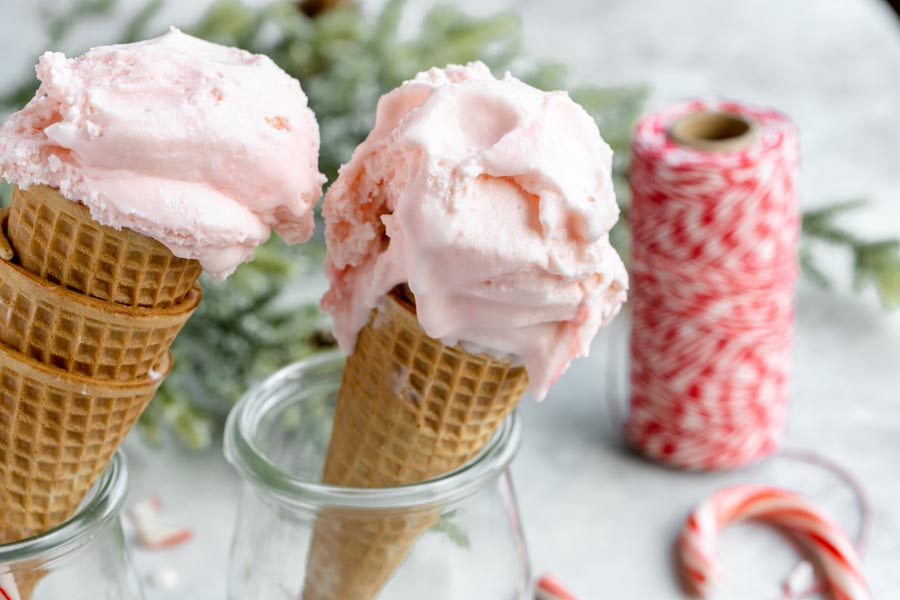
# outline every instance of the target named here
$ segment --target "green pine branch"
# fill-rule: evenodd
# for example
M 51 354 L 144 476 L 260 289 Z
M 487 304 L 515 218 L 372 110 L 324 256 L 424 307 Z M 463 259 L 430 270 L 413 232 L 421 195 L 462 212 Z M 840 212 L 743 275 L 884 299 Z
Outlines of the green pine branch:
M 824 243 L 844 249 L 852 254 L 853 261 L 853 286 L 855 291 L 860 292 L 869 286 L 874 286 L 884 307 L 890 310 L 900 308 L 900 239 L 870 240 L 861 237 L 837 223 L 837 219 L 847 213 L 864 207 L 866 203 L 861 199 L 854 199 L 803 212 L 802 229 L 803 237 L 800 256 L 801 265 L 814 281 L 827 288 L 831 286 L 831 280 L 818 266 L 814 258 L 814 248 L 819 243 Z
M 69 4 L 60 12 L 50 10 L 45 7 L 42 11 L 46 24 L 49 48 L 56 49 L 68 36 L 75 27 L 84 21 L 92 18 L 109 16 L 119 0 L 80 0 Z
M 149 38 L 149 26 L 151 21 L 165 5 L 165 0 L 148 0 L 140 10 L 128 20 L 126 26 L 122 35 L 120 43 L 131 43 Z
M 469 536 L 459 524 L 455 521 L 456 511 L 451 511 L 441 515 L 440 519 L 428 530 L 431 532 L 446 535 L 449 540 L 455 545 L 464 550 L 468 550 L 471 546 L 471 542 Z

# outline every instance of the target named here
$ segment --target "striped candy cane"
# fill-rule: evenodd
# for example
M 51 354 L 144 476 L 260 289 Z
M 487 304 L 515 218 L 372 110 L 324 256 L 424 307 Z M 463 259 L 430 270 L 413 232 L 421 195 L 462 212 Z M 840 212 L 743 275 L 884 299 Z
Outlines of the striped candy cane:
M 693 592 L 702 597 L 706 596 L 719 576 L 716 559 L 717 538 L 720 531 L 730 523 L 750 519 L 766 521 L 796 535 L 810 553 L 812 558 L 818 565 L 824 579 L 823 584 L 835 600 L 869 600 L 871 596 L 862 574 L 860 559 L 854 545 L 838 524 L 829 516 L 801 496 L 779 488 L 749 485 L 737 485 L 720 491 L 699 505 L 688 517 L 679 538 L 678 553 L 685 580 Z
M 538 579 L 536 586 L 536 593 L 535 600 L 576 600 L 573 594 L 571 594 L 559 580 L 549 574 L 545 574 Z
M 0 573 L 0 600 L 20 600 L 20 598 L 16 584 L 13 575 L 8 572 L 4 573 Z

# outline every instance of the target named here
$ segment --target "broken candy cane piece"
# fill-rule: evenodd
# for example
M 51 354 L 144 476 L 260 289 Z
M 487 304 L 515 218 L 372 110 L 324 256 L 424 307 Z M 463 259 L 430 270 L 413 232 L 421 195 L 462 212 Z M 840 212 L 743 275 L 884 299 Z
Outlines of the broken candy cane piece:
M 145 548 L 156 549 L 170 547 L 188 540 L 194 535 L 190 529 L 169 524 L 159 518 L 161 503 L 158 497 L 153 496 L 136 503 L 129 511 L 136 530 L 140 544 Z
M 545 574 L 538 579 L 537 588 L 536 600 L 576 600 L 574 596 L 553 576 Z
M 187 528 L 167 524 L 154 519 L 150 519 L 137 527 L 137 530 L 140 543 L 143 547 L 153 549 L 159 549 L 173 546 L 186 541 L 192 538 L 193 534 L 191 530 Z

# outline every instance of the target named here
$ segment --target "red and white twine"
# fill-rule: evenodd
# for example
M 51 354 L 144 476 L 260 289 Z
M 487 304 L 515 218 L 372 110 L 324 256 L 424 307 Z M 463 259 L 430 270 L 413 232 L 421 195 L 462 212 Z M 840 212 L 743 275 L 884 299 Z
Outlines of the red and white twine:
M 692 469 L 728 469 L 748 464 L 774 451 L 782 436 L 787 408 L 793 314 L 793 288 L 797 272 L 796 249 L 799 222 L 795 187 L 798 162 L 797 133 L 786 117 L 774 111 L 726 101 L 693 101 L 645 117 L 637 126 L 631 171 L 633 256 L 630 298 L 633 315 L 631 342 L 631 409 L 624 428 L 627 439 L 650 458 L 675 466 Z M 669 129 L 678 118 L 703 110 L 736 114 L 755 124 L 758 133 L 749 148 L 724 152 L 702 151 L 680 146 L 669 137 Z
M 835 600 L 869 600 L 871 596 L 862 574 L 859 555 L 852 542 L 834 520 L 803 497 L 789 491 L 771 487 L 748 485 L 737 485 L 720 491 L 696 507 L 686 521 L 678 541 L 678 555 L 686 581 L 692 592 L 702 597 L 707 595 L 718 578 L 716 555 L 717 539 L 720 531 L 729 524 L 737 521 L 754 519 L 768 522 L 795 536 L 808 551 L 819 568 L 824 587 Z

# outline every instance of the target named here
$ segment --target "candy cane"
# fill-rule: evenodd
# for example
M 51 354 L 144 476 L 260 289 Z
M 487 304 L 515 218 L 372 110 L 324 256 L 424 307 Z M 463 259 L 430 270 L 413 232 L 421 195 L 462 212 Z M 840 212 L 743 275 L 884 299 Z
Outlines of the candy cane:
M 850 539 L 833 519 L 801 496 L 779 488 L 749 485 L 737 485 L 720 491 L 696 507 L 687 519 L 678 541 L 678 552 L 686 583 L 700 597 L 706 596 L 719 576 L 715 555 L 718 533 L 731 522 L 751 519 L 767 521 L 796 535 L 811 554 L 824 578 L 823 584 L 835 600 L 869 600 L 871 596 L 862 574 L 859 555 Z
M 138 540 L 142 547 L 150 549 L 160 549 L 176 545 L 192 539 L 193 533 L 191 529 L 170 524 L 160 518 L 161 504 L 159 497 L 153 496 L 138 502 L 131 508 L 130 515 L 138 535 Z
M 20 598 L 16 584 L 13 575 L 8 572 L 0 574 L 0 600 L 20 600 Z
M 562 583 L 554 577 L 546 573 L 538 579 L 536 587 L 536 600 L 576 600 L 574 595 L 566 589 Z

